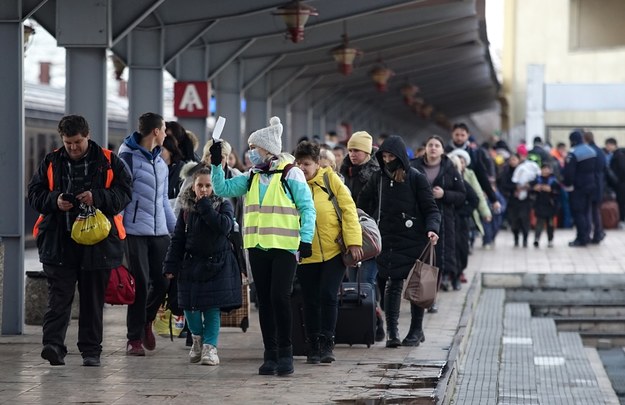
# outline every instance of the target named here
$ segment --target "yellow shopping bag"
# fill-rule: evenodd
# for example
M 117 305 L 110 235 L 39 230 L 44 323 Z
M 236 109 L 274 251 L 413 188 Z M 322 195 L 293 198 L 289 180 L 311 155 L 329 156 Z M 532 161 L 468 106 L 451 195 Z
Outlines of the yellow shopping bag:
M 173 341 L 173 336 L 178 336 L 184 328 L 185 320 L 183 315 L 173 315 L 170 310 L 161 305 L 157 313 L 156 319 L 153 323 L 154 332 L 161 337 L 170 337 Z
M 111 227 L 111 223 L 100 210 L 92 206 L 80 206 L 83 208 L 73 224 L 71 234 L 72 239 L 76 242 L 83 245 L 93 245 L 98 243 L 105 239 L 109 234 Z

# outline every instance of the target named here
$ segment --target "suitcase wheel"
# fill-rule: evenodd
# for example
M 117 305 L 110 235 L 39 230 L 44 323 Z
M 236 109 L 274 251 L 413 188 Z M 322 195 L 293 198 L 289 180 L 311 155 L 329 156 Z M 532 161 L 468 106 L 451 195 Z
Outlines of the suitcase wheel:
M 369 344 L 367 344 L 367 348 L 370 348 L 371 345 Z
M 241 321 L 241 325 L 240 326 L 243 332 L 246 332 L 249 326 L 249 321 L 248 317 L 246 317 Z

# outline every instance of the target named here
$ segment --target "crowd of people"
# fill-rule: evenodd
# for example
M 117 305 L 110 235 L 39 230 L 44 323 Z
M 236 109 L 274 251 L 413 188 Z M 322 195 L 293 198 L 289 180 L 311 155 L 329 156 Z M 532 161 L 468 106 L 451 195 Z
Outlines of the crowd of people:
M 600 149 L 590 131 L 576 130 L 569 135 L 570 149 L 562 143 L 552 148 L 536 136 L 530 151 L 523 142 L 513 151 L 504 141 L 495 139 L 478 146 L 464 123 L 454 124 L 449 141 L 434 134 L 414 153 L 397 134 L 374 139 L 366 130 L 353 133 L 343 144 L 332 131 L 325 138 L 301 139 L 292 154 L 282 150 L 283 127 L 278 117 L 272 117 L 268 125 L 249 134 L 249 149 L 242 160 L 226 140 L 208 142 L 198 157 L 198 139 L 177 122 L 167 122 L 155 112 L 139 116 L 137 131 L 129 135 L 115 154 L 89 140 L 90 129 L 83 116 L 65 116 L 57 126 L 64 146 L 46 156 L 28 187 L 28 201 L 41 215 L 34 232 L 49 287 L 48 309 L 44 317 L 42 357 L 54 365 L 63 365 L 67 350 L 65 340 L 76 283 L 81 294 L 78 345 L 85 366 L 99 366 L 102 347 L 104 296 L 111 270 L 125 261 L 136 281 L 136 297 L 127 310 L 127 356 L 143 356 L 157 346 L 152 324 L 173 282 L 177 288 L 176 301 L 185 314 L 189 362 L 215 366 L 221 363 L 217 352 L 221 313 L 242 306 L 242 273 L 253 281 L 264 351 L 258 374 L 283 376 L 294 373 L 291 294 L 296 279 L 303 293 L 307 363 L 333 363 L 341 282 L 358 280 L 373 286 L 376 316 L 375 341 L 385 341 L 386 347 L 417 346 L 425 340 L 423 321 L 425 313 L 438 313 L 436 302 L 428 308 L 410 304 L 411 323 L 402 340 L 398 325 L 404 281 L 428 242 L 435 246 L 441 291 L 461 290 L 471 251 L 480 238 L 484 249 L 493 249 L 499 230 L 506 225 L 512 232 L 515 247 L 529 248 L 530 230 L 534 227 L 533 247 L 541 248 L 541 235 L 546 229 L 548 248 L 554 247 L 555 228 L 576 226 L 576 237 L 568 246 L 579 247 L 600 243 L 605 237 L 602 218 L 605 201 L 617 200 L 619 225 L 625 225 L 625 152 L 612 137 Z M 88 207 L 98 208 L 113 225 L 107 238 L 93 245 L 81 244 L 70 237 L 74 220 Z M 377 257 L 364 260 L 358 208 L 375 219 L 382 237 L 382 251 Z M 347 251 L 359 266 L 346 268 L 341 257 Z

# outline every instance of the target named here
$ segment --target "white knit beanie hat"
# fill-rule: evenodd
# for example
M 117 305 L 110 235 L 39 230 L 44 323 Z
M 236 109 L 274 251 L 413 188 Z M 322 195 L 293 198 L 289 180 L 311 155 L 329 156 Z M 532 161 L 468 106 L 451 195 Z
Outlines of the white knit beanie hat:
M 269 122 L 269 126 L 258 130 L 254 132 L 249 136 L 248 143 L 264 149 L 273 155 L 278 156 L 282 151 L 282 143 L 281 138 L 283 130 L 283 127 L 278 116 L 273 116 Z
M 459 148 L 457 148 L 448 153 L 449 156 L 457 156 L 461 158 L 465 161 L 466 166 L 469 166 L 471 163 L 471 159 L 469 153 L 463 149 Z

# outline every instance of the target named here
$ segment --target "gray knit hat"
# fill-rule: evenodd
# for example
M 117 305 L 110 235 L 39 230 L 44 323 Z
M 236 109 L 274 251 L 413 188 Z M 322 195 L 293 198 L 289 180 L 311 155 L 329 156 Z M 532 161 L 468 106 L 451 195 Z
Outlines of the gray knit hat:
M 273 155 L 278 156 L 282 151 L 282 143 L 281 138 L 283 130 L 279 117 L 275 116 L 270 119 L 268 127 L 260 129 L 254 132 L 249 136 L 248 143 L 264 149 Z

